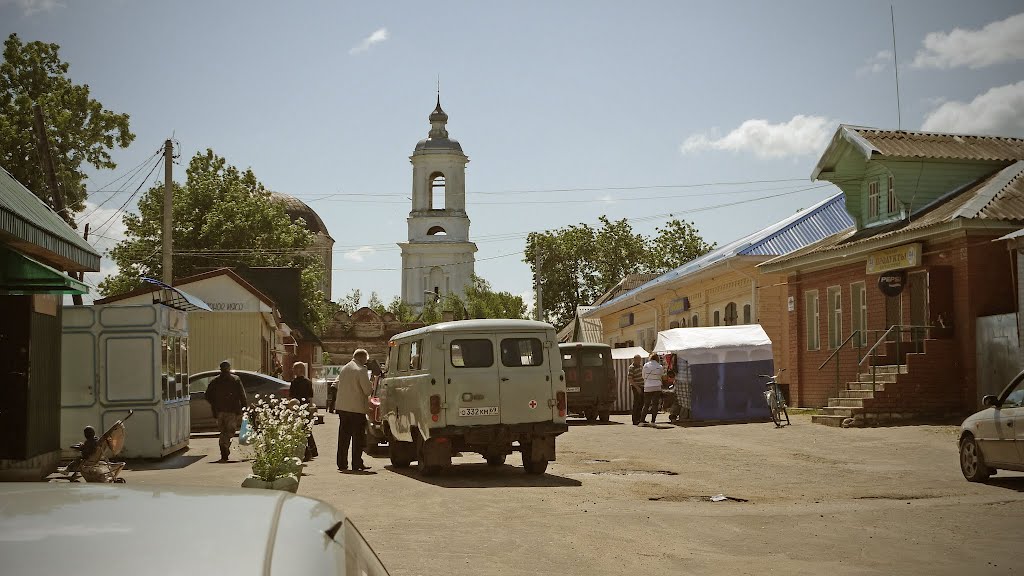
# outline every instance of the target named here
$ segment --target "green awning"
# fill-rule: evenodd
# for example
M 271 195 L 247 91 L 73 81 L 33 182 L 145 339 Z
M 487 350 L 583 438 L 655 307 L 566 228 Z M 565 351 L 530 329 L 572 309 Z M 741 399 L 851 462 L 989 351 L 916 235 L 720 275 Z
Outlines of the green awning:
M 88 294 L 88 288 L 85 284 L 61 272 L 43 264 L 19 252 L 0 246 L 0 295 L 63 294 Z

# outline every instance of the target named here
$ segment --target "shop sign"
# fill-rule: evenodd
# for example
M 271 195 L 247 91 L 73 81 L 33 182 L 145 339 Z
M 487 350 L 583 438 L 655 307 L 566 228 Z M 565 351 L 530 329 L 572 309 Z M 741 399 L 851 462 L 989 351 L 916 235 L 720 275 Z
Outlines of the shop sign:
M 688 297 L 683 297 L 672 301 L 669 305 L 668 310 L 668 314 L 672 315 L 687 311 L 690 309 L 690 303 Z
M 878 283 L 880 291 L 885 295 L 889 297 L 899 296 L 902 292 L 906 284 L 907 278 L 907 274 L 905 270 L 897 270 L 884 273 L 880 275 Z
M 890 271 L 917 267 L 921 265 L 921 243 L 913 243 L 907 245 L 874 252 L 867 257 L 866 274 L 879 274 Z
M 208 305 L 212 311 L 245 311 L 247 308 L 245 302 L 210 302 Z

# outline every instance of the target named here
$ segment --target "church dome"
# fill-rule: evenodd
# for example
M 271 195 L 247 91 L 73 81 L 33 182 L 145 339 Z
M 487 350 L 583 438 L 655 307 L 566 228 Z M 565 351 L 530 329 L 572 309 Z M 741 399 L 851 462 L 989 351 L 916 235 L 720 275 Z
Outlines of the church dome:
M 304 220 L 306 229 L 314 234 L 321 234 L 330 237 L 327 227 L 317 213 L 306 204 L 300 200 L 292 196 L 276 192 L 270 192 L 270 200 L 281 205 L 292 221 L 302 218 Z
M 415 153 L 431 153 L 431 152 L 464 154 L 460 144 L 457 140 L 449 138 L 448 133 L 445 126 L 448 120 L 448 116 L 441 107 L 440 100 L 438 95 L 437 103 L 435 108 L 429 116 L 429 120 L 431 127 L 428 137 L 418 142 L 415 148 Z

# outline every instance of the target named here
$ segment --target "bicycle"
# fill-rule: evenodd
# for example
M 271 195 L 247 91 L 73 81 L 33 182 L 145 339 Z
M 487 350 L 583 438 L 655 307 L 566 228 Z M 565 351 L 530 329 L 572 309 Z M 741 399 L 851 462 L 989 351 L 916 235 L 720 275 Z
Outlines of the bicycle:
M 776 427 L 780 427 L 790 424 L 788 413 L 786 400 L 777 381 L 778 377 L 786 370 L 781 368 L 774 376 L 765 375 L 763 374 L 757 376 L 760 378 L 766 378 L 769 380 L 765 384 L 766 389 L 764 393 L 769 410 Z M 786 424 L 781 424 L 784 417 Z

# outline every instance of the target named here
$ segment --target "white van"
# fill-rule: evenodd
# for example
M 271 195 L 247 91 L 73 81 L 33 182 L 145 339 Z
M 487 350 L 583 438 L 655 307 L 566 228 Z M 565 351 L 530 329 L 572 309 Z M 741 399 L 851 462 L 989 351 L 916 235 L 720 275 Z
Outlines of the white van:
M 423 475 L 432 475 L 451 465 L 452 453 L 468 451 L 481 453 L 493 467 L 503 464 L 508 453 L 521 451 L 525 470 L 532 474 L 544 474 L 548 462 L 555 459 L 555 437 L 567 431 L 565 383 L 555 331 L 551 324 L 524 320 L 468 320 L 437 324 L 396 335 L 390 343 L 386 374 L 379 391 L 384 433 L 389 443 L 391 463 L 396 467 L 406 467 L 416 460 Z

